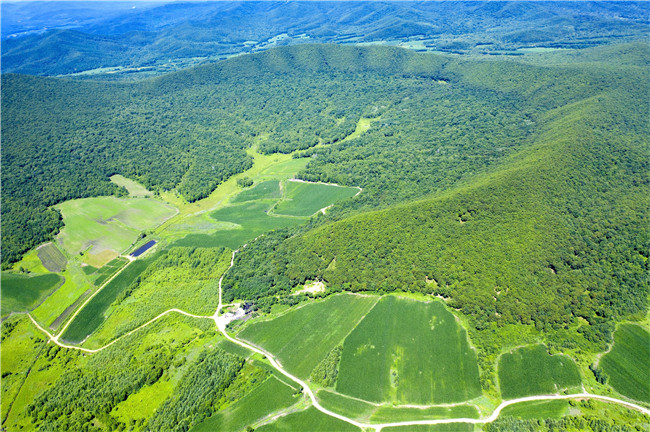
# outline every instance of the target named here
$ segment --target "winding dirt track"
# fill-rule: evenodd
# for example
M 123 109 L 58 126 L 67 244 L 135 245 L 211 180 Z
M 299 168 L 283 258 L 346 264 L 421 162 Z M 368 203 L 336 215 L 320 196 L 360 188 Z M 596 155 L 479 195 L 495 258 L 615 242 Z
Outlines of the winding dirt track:
M 237 250 L 232 253 L 230 266 L 226 270 L 219 280 L 219 300 L 218 307 L 213 316 L 204 316 L 191 314 L 178 309 L 171 309 L 164 312 L 147 322 L 114 340 L 105 346 L 93 350 L 60 343 L 58 339 L 63 330 L 55 337 L 38 324 L 31 315 L 27 314 L 36 327 L 48 336 L 51 341 L 63 348 L 74 349 L 90 353 L 95 353 L 107 348 L 122 339 L 151 324 L 166 315 L 173 312 L 199 319 L 212 319 L 221 333 L 232 342 L 247 349 L 265 356 L 274 368 L 291 380 L 301 386 L 315 408 L 326 415 L 333 417 L 362 429 L 373 429 L 378 432 L 384 428 L 400 426 L 428 425 L 458 423 L 483 424 L 493 422 L 504 408 L 514 404 L 523 402 L 562 399 L 594 399 L 619 404 L 638 411 L 646 415 L 650 415 L 650 410 L 634 403 L 610 397 L 592 394 L 586 392 L 575 394 L 565 395 L 555 394 L 524 397 L 501 402 L 489 417 L 479 419 L 465 418 L 459 418 L 428 420 L 420 420 L 373 424 L 360 422 L 329 410 L 321 405 L 310 387 L 302 380 L 286 371 L 271 353 L 234 338 L 226 332 L 226 327 L 231 319 L 221 315 L 222 305 L 222 281 L 228 270 L 233 267 Z

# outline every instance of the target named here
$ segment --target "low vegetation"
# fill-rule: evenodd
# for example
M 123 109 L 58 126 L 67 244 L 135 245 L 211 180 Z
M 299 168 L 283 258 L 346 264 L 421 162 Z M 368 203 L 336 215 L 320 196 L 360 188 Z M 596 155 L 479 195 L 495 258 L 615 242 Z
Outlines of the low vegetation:
M 539 344 L 533 346 L 518 348 L 502 355 L 498 365 L 498 372 L 501 394 L 504 399 L 511 399 L 538 394 L 554 394 L 565 389 L 580 386 L 581 378 L 577 367 L 571 358 L 560 354 L 550 355 L 544 345 Z
M 53 242 L 49 242 L 37 248 L 37 254 L 43 265 L 48 271 L 53 272 L 62 272 L 65 268 L 67 263 L 67 259 L 59 249 Z
M 312 407 L 305 410 L 281 417 L 272 423 L 260 427 L 254 430 L 260 432 L 293 431 L 329 432 L 333 431 L 348 432 L 350 431 L 359 432 L 360 429 L 350 424 L 324 414 Z
M 343 187 L 321 184 L 316 184 L 287 181 L 285 184 L 284 200 L 280 201 L 277 206 L 273 209 L 274 213 L 281 215 L 302 216 L 310 216 L 318 211 L 331 205 L 336 202 L 356 195 L 360 190 L 348 187 Z
M 52 274 L 30 275 L 2 272 L 1 278 L 2 292 L 1 316 L 5 317 L 12 312 L 22 312 L 31 310 L 63 282 L 63 278 L 57 274 Z

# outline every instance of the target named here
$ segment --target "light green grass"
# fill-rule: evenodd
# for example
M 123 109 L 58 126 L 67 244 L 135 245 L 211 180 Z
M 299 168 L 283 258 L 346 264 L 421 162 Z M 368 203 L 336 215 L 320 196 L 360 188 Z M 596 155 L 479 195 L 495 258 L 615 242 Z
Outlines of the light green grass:
M 299 401 L 300 399 L 294 395 L 294 390 L 277 379 L 271 376 L 263 383 L 234 404 L 222 411 L 218 412 L 190 430 L 194 432 L 229 431 L 237 431 L 242 430 L 258 421 L 273 412 L 290 406 Z
M 563 389 L 579 386 L 581 382 L 580 374 L 574 362 L 567 356 L 558 354 L 552 356 L 548 354 L 545 346 L 541 344 L 530 346 L 522 347 L 501 355 L 498 364 L 498 375 L 502 398 L 509 399 L 539 394 L 555 394 Z
M 2 272 L 1 277 L 1 315 L 5 316 L 13 312 L 22 312 L 30 310 L 34 307 L 63 282 L 62 277 L 57 274 L 25 275 L 6 272 Z
M 389 407 L 383 406 L 377 409 L 374 414 L 370 417 L 371 422 L 376 423 L 405 421 L 416 420 L 424 420 L 454 418 L 479 418 L 478 410 L 475 407 L 467 405 L 459 405 L 448 407 L 431 407 L 422 409 L 405 407 Z
M 269 180 L 257 184 L 250 189 L 244 190 L 235 196 L 230 202 L 235 203 L 265 199 L 278 199 L 281 197 L 280 182 L 275 180 Z
M 12 267 L 14 270 L 18 270 L 22 268 L 32 273 L 49 273 L 50 271 L 45 268 L 42 263 L 38 255 L 37 249 L 33 249 L 25 254 L 19 262 L 15 263 Z
M 350 424 L 324 414 L 310 406 L 307 410 L 291 414 L 280 418 L 274 422 L 255 429 L 258 432 L 268 432 L 283 431 L 302 432 L 306 431 L 313 432 L 334 432 L 332 431 L 342 432 L 353 431 L 360 432 L 360 429 Z
M 130 395 L 127 399 L 115 406 L 110 414 L 117 419 L 127 424 L 131 422 L 151 417 L 156 409 L 172 394 L 173 386 L 171 382 L 167 380 L 160 380 L 152 385 L 144 387 L 134 394 Z
M 110 180 L 117 185 L 125 187 L 129 193 L 130 197 L 141 197 L 150 196 L 154 194 L 141 184 L 135 181 L 118 174 L 117 174 L 110 177 Z
M 453 315 L 439 302 L 427 303 L 389 296 L 383 298 L 346 339 L 340 363 L 336 391 L 372 402 L 395 402 L 399 404 L 415 404 L 422 405 L 459 402 L 477 397 L 481 394 L 476 354 L 469 346 L 466 332 L 456 321 Z
M 99 269 L 97 273 L 97 277 L 94 282 L 94 286 L 100 286 L 128 262 L 127 258 L 119 257 L 114 259 Z
M 51 242 L 49 242 L 37 248 L 37 254 L 43 265 L 46 269 L 52 272 L 62 272 L 65 268 L 67 263 L 67 259 L 55 244 Z
M 350 398 L 334 392 L 326 390 L 322 390 L 318 392 L 317 396 L 322 406 L 332 411 L 349 417 L 358 420 L 368 421 L 370 417 L 378 408 L 377 406 L 367 402 Z
M 120 253 L 127 249 L 138 237 L 143 230 L 150 229 L 158 225 L 175 214 L 176 210 L 169 205 L 153 199 L 141 198 L 133 198 L 125 199 L 113 197 L 98 197 L 67 201 L 56 206 L 62 213 L 65 226 L 59 235 L 64 247 L 68 253 L 75 255 L 83 251 L 94 254 L 109 250 Z
M 473 432 L 475 429 L 473 424 L 463 423 L 451 423 L 449 424 L 425 425 L 397 426 L 382 429 L 383 431 L 394 432 Z
M 507 407 L 502 410 L 499 417 L 509 416 L 521 419 L 534 419 L 557 418 L 561 417 L 568 411 L 569 405 L 568 401 L 564 400 L 551 400 L 547 401 L 535 401 L 518 403 Z
M 73 265 L 69 265 L 63 275 L 65 281 L 63 285 L 49 296 L 45 300 L 39 307 L 34 310 L 32 314 L 37 321 L 45 326 L 49 326 L 70 306 L 83 294 L 88 290 L 92 289 L 92 286 L 79 266 Z
M 313 369 L 356 325 L 377 301 L 377 297 L 365 297 L 346 294 L 342 294 L 328 297 L 327 299 L 306 305 L 272 320 L 254 323 L 244 329 L 238 336 L 262 347 L 277 357 L 285 368 L 292 373 L 303 379 L 307 379 Z
M 320 210 L 331 205 L 340 200 L 354 196 L 360 191 L 356 188 L 344 187 L 329 185 L 288 181 L 284 183 L 285 190 L 283 199 L 273 210 L 275 214 L 281 215 L 300 216 L 304 217 L 313 215 Z
M 614 344 L 611 351 L 603 356 L 599 365 L 609 377 L 609 384 L 620 393 L 634 399 L 650 403 L 650 334 L 640 326 L 631 324 L 621 324 L 614 334 Z

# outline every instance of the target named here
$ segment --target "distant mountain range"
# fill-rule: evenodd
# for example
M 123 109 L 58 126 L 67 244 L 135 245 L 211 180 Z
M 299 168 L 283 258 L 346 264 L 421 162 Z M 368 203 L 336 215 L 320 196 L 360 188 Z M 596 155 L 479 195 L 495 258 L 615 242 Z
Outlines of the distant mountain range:
M 110 73 L 119 76 L 136 72 L 140 75 L 155 74 L 219 60 L 243 53 L 255 52 L 276 46 L 317 42 L 340 43 L 383 43 L 402 46 L 421 51 L 438 51 L 462 54 L 519 54 L 521 48 L 581 48 L 615 42 L 647 39 L 650 5 L 645 2 L 295 2 L 215 2 L 165 3 L 133 2 L 39 2 L 2 4 L 2 71 L 39 75 L 65 75 L 79 73 Z

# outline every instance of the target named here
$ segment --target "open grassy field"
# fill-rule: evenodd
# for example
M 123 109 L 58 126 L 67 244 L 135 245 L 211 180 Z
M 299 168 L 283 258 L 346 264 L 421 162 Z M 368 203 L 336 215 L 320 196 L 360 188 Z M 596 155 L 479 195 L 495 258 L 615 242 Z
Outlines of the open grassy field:
M 379 407 L 370 418 L 371 422 L 375 423 L 404 421 L 415 420 L 444 419 L 442 418 L 479 418 L 478 410 L 475 407 L 467 405 L 460 405 L 448 407 L 433 407 L 421 409 L 417 408 L 392 407 L 386 406 Z
M 235 196 L 230 202 L 233 203 L 238 203 L 263 199 L 277 199 L 281 197 L 280 182 L 276 180 L 268 180 L 263 182 L 259 183 L 248 189 L 244 190 Z
M 350 332 L 377 301 L 377 297 L 365 297 L 347 294 L 343 294 L 328 297 L 324 300 L 308 304 L 269 321 L 258 322 L 250 325 L 240 332 L 238 336 L 264 348 L 277 357 L 285 368 L 290 372 L 303 379 L 307 379 L 315 366 Z
M 61 275 L 66 279 L 62 286 L 45 299 L 42 304 L 33 311 L 32 316 L 43 326 L 49 326 L 53 329 L 58 327 L 62 322 L 72 311 L 71 306 L 81 298 L 91 293 L 93 288 L 87 276 L 78 264 L 69 263 L 66 269 Z
M 56 206 L 62 212 L 65 226 L 59 235 L 59 239 L 68 253 L 75 255 L 83 252 L 92 256 L 98 256 L 102 262 L 88 261 L 90 265 L 99 266 L 111 260 L 117 254 L 121 253 L 132 244 L 143 230 L 150 229 L 158 225 L 175 214 L 176 210 L 171 206 L 154 199 L 142 198 L 134 198 L 124 199 L 112 197 L 91 198 L 67 201 Z M 112 250 L 112 255 L 104 253 Z
M 569 402 L 566 400 L 550 400 L 546 401 L 535 401 L 518 403 L 507 407 L 502 410 L 499 417 L 509 416 L 521 419 L 531 419 L 538 418 L 542 419 L 547 418 L 558 418 L 566 414 L 569 408 Z
M 173 392 L 173 384 L 168 380 L 162 380 L 158 381 L 152 385 L 147 386 L 142 389 L 114 407 L 110 414 L 122 422 L 127 423 L 148 419 L 152 416 L 154 412 Z
M 119 257 L 112 260 L 99 269 L 97 273 L 97 277 L 94 282 L 94 286 L 100 286 L 129 261 L 123 257 Z
M 453 315 L 439 302 L 427 303 L 392 296 L 383 298 L 345 340 L 336 388 L 338 392 L 373 402 L 389 402 L 417 404 L 421 405 L 458 402 L 474 398 L 481 395 L 476 354 L 469 346 L 466 332 L 456 321 Z
M 34 249 L 24 254 L 21 260 L 13 265 L 12 267 L 14 270 L 18 270 L 21 268 L 30 272 L 31 273 L 49 273 L 49 271 L 43 266 L 42 262 L 38 256 L 38 249 Z
M 46 269 L 52 272 L 62 272 L 65 268 L 67 263 L 67 259 L 55 244 L 51 242 L 49 242 L 37 248 L 37 254 L 43 265 Z
M 382 429 L 382 430 L 390 432 L 474 432 L 475 428 L 473 424 L 463 423 L 452 423 L 450 424 L 426 425 L 402 426 L 393 427 Z
M 117 302 L 108 303 L 108 300 L 102 303 L 102 307 L 109 306 L 100 318 L 103 322 L 83 345 L 89 348 L 96 348 L 105 344 L 170 309 L 175 308 L 197 315 L 213 315 L 218 303 L 218 279 L 230 264 L 231 251 L 224 249 L 174 248 L 165 252 L 144 271 L 139 276 L 139 280 L 125 293 L 117 297 Z M 74 335 L 78 338 L 84 332 Z M 91 307 L 90 303 L 85 307 Z
M 117 174 L 110 177 L 110 180 L 117 185 L 125 187 L 129 193 L 130 197 L 141 197 L 150 196 L 154 194 L 141 184 L 135 181 L 118 174 Z
M 254 430 L 261 432 L 291 431 L 330 432 L 334 431 L 341 432 L 345 432 L 352 431 L 359 432 L 360 429 L 350 424 L 326 415 L 320 412 L 311 406 L 307 410 L 298 412 L 281 417 L 274 422 L 260 427 Z
M 216 413 L 190 430 L 194 432 L 229 431 L 237 431 L 242 430 L 258 421 L 273 412 L 290 406 L 299 401 L 299 397 L 294 396 L 294 390 L 271 375 L 266 381 L 235 403 L 224 410 Z
M 4 422 L 7 416 L 9 408 L 16 397 L 28 372 L 45 344 L 46 340 L 42 333 L 35 328 L 26 316 L 16 316 L 2 322 L 2 356 L 0 360 L 2 373 L 0 405 L 1 418 L 0 423 Z
M 1 277 L 1 293 L 2 297 L 1 308 L 1 316 L 5 316 L 13 312 L 20 312 L 27 311 L 34 307 L 62 283 L 63 279 L 59 274 L 26 275 L 6 272 L 2 272 Z
M 77 316 L 62 336 L 64 340 L 74 343 L 79 343 L 100 326 L 103 322 L 105 318 L 105 314 L 109 307 L 126 288 L 133 283 L 150 264 L 156 259 L 158 255 L 134 261 L 118 275 L 93 298 Z
M 502 398 L 510 399 L 538 394 L 547 394 L 556 393 L 562 389 L 580 386 L 581 382 L 580 374 L 573 360 L 564 355 L 549 355 L 544 344 L 535 345 L 518 348 L 502 355 L 498 363 L 498 375 Z
M 642 327 L 632 324 L 621 324 L 614 334 L 614 344 L 610 352 L 604 355 L 598 364 L 609 377 L 609 384 L 620 393 L 634 399 L 650 403 L 650 370 L 649 366 L 650 354 L 650 334 Z
M 359 192 L 359 188 L 343 187 L 330 185 L 298 182 L 294 181 L 286 181 L 284 184 L 285 189 L 284 194 L 284 199 L 274 208 L 273 212 L 280 215 L 301 216 L 305 217 L 313 215 L 321 209 L 326 207 L 340 200 L 354 196 Z
M 370 417 L 378 408 L 376 405 L 359 400 L 353 399 L 337 393 L 327 390 L 321 390 L 316 394 L 322 406 L 333 411 L 357 420 L 369 421 Z

